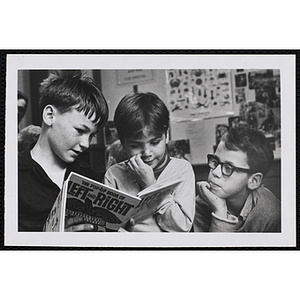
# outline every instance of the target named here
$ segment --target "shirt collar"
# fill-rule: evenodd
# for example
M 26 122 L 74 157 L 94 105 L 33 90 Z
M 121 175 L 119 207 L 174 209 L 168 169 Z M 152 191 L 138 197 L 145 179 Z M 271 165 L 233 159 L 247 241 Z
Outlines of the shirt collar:
M 242 209 L 240 213 L 240 217 L 244 220 L 246 220 L 246 219 L 255 206 L 257 202 L 257 198 L 255 197 L 254 196 L 252 192 L 248 195 L 248 196 Z
M 168 164 L 170 161 L 170 156 L 166 153 L 164 158 L 161 163 L 157 166 L 156 167 L 153 171 L 154 171 L 154 175 L 157 180 L 158 178 L 162 172 Z
M 35 161 L 32 158 L 30 152 L 34 146 L 36 144 L 34 143 L 29 146 L 23 151 L 19 153 L 18 154 L 18 165 L 20 170 L 31 169 L 35 166 L 34 165 Z M 74 161 L 73 163 L 67 164 L 67 170 L 65 174 L 65 178 L 68 176 L 71 171 L 75 172 L 79 172 L 80 171 L 82 167 L 86 167 L 84 164 L 78 161 Z

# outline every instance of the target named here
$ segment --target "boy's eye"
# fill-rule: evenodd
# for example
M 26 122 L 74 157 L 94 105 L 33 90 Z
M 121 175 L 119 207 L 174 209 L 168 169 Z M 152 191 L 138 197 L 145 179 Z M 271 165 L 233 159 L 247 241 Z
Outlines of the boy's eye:
M 233 167 L 231 165 L 227 164 L 223 164 L 223 169 L 225 174 L 231 174 L 232 172 Z
M 94 139 L 96 136 L 96 134 L 91 134 L 89 138 L 90 141 Z
M 129 147 L 134 149 L 139 148 L 139 145 L 137 144 L 129 144 Z
M 75 129 L 79 134 L 83 134 L 84 132 L 84 130 L 79 128 L 75 128 Z
M 212 157 L 211 159 L 211 163 L 216 167 L 219 163 L 217 159 Z
M 160 142 L 160 140 L 154 140 L 156 141 L 152 141 L 151 144 L 154 145 L 158 145 Z

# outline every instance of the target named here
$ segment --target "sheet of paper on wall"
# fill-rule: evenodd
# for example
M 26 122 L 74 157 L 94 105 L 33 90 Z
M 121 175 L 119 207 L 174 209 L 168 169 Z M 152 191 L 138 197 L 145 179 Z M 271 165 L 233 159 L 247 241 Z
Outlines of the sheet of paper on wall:
M 228 118 L 219 118 L 217 119 L 212 119 L 195 122 L 190 122 L 186 128 L 186 135 L 189 137 L 190 141 L 191 154 L 192 164 L 196 165 L 199 164 L 207 164 L 207 154 L 214 152 L 214 146 L 216 145 L 215 138 L 215 130 L 217 122 L 226 122 Z
M 255 100 L 255 90 L 247 90 L 247 94 L 246 98 L 248 102 L 255 102 L 256 98 Z
M 207 154 L 213 152 L 212 145 L 215 143 L 213 142 L 214 136 L 214 130 L 212 126 L 207 126 L 206 121 L 199 121 L 197 122 L 190 122 L 186 129 L 186 135 L 190 138 L 192 164 L 196 165 L 206 163 L 206 158 Z
M 228 117 L 220 117 L 218 118 L 212 118 L 204 120 L 193 121 L 179 122 L 175 122 L 171 123 L 171 139 L 173 140 L 188 139 L 190 146 L 190 162 L 194 165 L 207 164 L 207 153 L 213 153 L 216 142 L 216 136 L 215 131 L 217 124 L 221 124 L 228 123 Z

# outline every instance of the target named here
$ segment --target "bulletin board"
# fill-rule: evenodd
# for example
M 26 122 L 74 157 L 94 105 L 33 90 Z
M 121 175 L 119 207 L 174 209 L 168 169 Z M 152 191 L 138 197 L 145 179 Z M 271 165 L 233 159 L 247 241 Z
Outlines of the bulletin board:
M 275 159 L 281 158 L 281 92 L 280 69 L 259 69 L 251 70 L 237 69 L 232 71 L 232 79 L 234 83 L 233 93 L 238 111 L 238 116 L 234 122 L 237 123 L 242 122 L 246 123 L 251 127 L 259 130 L 263 132 L 269 140 L 272 145 Z
M 199 69 L 195 70 L 191 69 L 185 70 L 167 70 L 166 74 L 167 82 L 167 92 L 172 121 L 200 120 L 206 118 L 216 117 L 229 115 L 233 113 L 233 101 L 230 74 L 230 70 L 220 69 Z
M 247 123 L 251 127 L 262 131 L 271 142 L 274 152 L 275 158 L 280 158 L 281 145 L 280 138 L 280 70 L 225 69 L 191 70 L 166 70 L 167 99 L 171 122 L 171 141 L 184 142 L 185 148 L 184 157 L 194 165 L 207 164 L 207 153 L 213 153 L 222 135 L 231 127 L 241 123 Z

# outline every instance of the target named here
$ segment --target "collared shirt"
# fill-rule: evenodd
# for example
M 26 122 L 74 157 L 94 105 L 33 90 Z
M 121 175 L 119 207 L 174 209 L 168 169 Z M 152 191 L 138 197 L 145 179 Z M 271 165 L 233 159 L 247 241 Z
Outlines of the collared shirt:
M 232 221 L 232 223 L 239 225 L 236 227 L 241 227 L 241 226 L 245 221 L 252 210 L 255 206 L 257 202 L 257 199 L 252 195 L 254 194 L 250 193 L 247 198 L 241 211 L 238 217 L 230 213 L 232 212 L 228 211 L 227 212 L 227 219 L 224 219 L 218 216 L 213 213 L 215 217 L 216 217 L 220 220 L 227 221 Z
M 30 145 L 23 152 L 19 153 L 18 160 L 18 231 L 41 231 L 48 215 L 60 191 L 60 189 L 48 176 L 42 167 L 35 161 L 31 158 L 30 151 L 34 145 Z M 76 161 L 67 165 L 67 169 L 65 173 L 65 179 L 67 178 L 71 171 L 75 172 L 98 181 L 102 181 L 102 176 L 82 163 Z
M 252 210 L 255 206 L 257 202 L 257 198 L 253 197 L 253 194 L 250 194 L 247 198 L 243 207 L 238 217 L 244 221 L 245 221 Z

